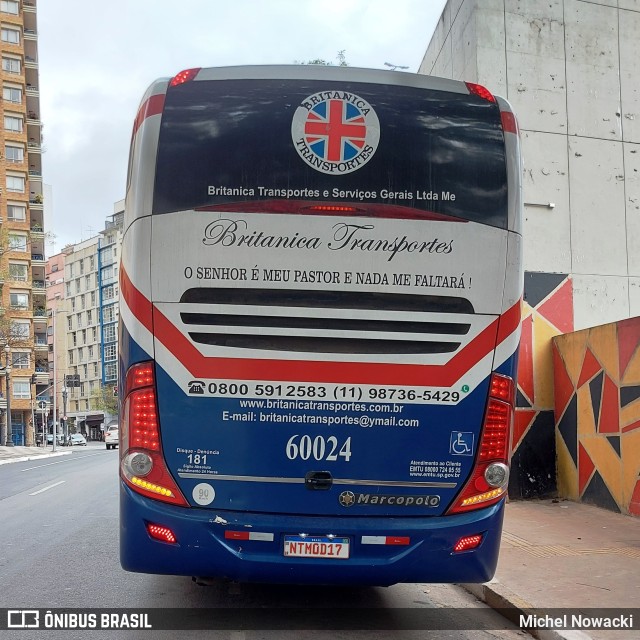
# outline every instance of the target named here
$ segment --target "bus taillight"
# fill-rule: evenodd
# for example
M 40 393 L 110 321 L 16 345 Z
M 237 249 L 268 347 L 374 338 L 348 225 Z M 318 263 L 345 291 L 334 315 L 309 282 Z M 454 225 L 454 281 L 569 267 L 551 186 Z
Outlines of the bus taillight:
M 142 495 L 181 506 L 189 506 L 167 468 L 162 454 L 156 400 L 154 369 L 152 363 L 147 362 L 133 365 L 127 373 L 124 406 L 122 418 L 121 476 L 129 487 Z
M 491 378 L 490 393 L 476 463 L 470 478 L 447 514 L 458 513 L 489 506 L 499 501 L 506 494 L 509 477 L 508 459 L 515 400 L 515 385 L 513 380 L 509 377 L 494 373 Z
M 190 68 L 182 71 L 175 75 L 170 81 L 169 86 L 174 87 L 183 84 L 192 80 L 196 77 L 201 68 Z

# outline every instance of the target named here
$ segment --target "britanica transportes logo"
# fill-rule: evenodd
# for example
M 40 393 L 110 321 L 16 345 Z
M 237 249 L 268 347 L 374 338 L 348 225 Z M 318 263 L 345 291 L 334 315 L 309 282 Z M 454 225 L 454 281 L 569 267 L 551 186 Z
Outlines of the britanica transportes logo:
M 353 172 L 365 165 L 374 155 L 380 139 L 380 125 L 377 115 L 371 105 L 358 95 L 342 90 L 328 90 L 315 93 L 304 99 L 293 115 L 291 128 L 293 143 L 299 155 L 309 166 L 322 173 L 339 175 Z

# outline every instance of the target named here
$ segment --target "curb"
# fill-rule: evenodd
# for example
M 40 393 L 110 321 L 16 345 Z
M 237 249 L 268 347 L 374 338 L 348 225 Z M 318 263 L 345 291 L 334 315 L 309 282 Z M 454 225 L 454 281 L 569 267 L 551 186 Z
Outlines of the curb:
M 492 608 L 519 627 L 525 632 L 538 640 L 592 640 L 591 636 L 581 631 L 569 630 L 539 629 L 535 628 L 527 629 L 520 627 L 519 620 L 520 615 L 526 615 L 536 608 L 541 615 L 545 615 L 540 610 L 519 596 L 497 580 L 493 579 L 487 583 L 477 584 L 468 583 L 460 584 L 461 587 Z
M 71 455 L 72 451 L 64 451 L 62 452 L 53 452 L 46 454 L 27 455 L 27 456 L 14 457 L 6 459 L 0 459 L 0 465 L 26 461 L 30 461 L 44 459 L 54 457 L 58 457 L 67 455 Z

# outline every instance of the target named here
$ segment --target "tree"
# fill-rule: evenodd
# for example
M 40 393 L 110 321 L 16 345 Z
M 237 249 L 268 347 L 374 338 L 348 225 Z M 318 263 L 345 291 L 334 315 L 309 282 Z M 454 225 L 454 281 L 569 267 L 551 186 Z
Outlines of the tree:
M 115 392 L 115 385 L 105 385 L 101 384 L 99 388 L 92 393 L 91 398 L 92 402 L 90 403 L 97 409 L 113 416 L 118 416 L 118 398 Z
M 335 63 L 318 58 L 306 62 L 296 61 L 296 64 L 299 64 L 333 66 Z M 348 62 L 346 61 L 345 50 L 340 50 L 336 57 L 338 62 L 337 66 L 346 67 L 344 66 L 349 66 Z

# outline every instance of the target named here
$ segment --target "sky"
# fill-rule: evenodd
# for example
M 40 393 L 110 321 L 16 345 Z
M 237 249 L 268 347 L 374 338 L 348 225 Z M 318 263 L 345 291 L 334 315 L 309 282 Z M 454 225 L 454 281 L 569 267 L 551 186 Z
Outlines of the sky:
M 384 62 L 408 67 L 407 72 L 417 72 L 446 0 L 256 0 L 110 0 L 106 3 L 83 0 L 38 0 L 38 45 L 41 118 L 43 125 L 43 179 L 52 190 L 46 205 L 46 229 L 53 234 L 45 250 L 50 257 L 67 245 L 91 238 L 104 228 L 105 219 L 113 213 L 114 203 L 124 198 L 131 127 L 144 91 L 156 78 L 171 77 L 184 68 L 252 64 L 289 64 L 319 59 L 337 63 L 338 52 L 343 51 L 349 66 L 386 69 Z

